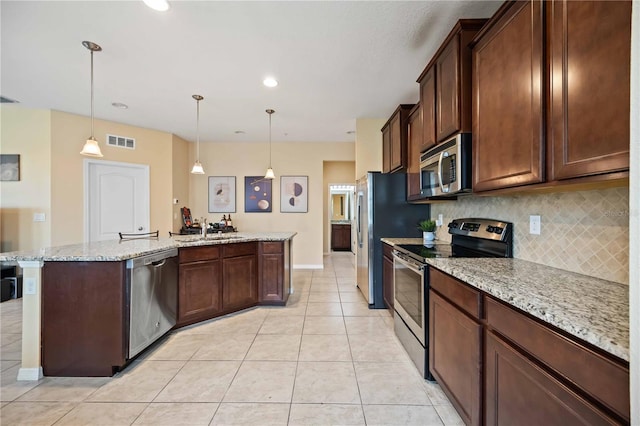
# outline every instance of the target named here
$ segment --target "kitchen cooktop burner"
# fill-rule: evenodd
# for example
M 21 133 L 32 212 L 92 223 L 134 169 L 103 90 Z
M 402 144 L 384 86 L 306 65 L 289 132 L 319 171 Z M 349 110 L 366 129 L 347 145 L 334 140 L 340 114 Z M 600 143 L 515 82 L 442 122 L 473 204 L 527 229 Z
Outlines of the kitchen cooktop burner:
M 451 244 L 398 244 L 394 246 L 395 250 L 409 256 L 422 263 L 426 263 L 427 258 L 462 257 L 474 258 L 485 257 L 512 257 L 512 223 L 489 219 L 465 218 L 452 220 L 448 225 L 448 231 L 452 237 Z

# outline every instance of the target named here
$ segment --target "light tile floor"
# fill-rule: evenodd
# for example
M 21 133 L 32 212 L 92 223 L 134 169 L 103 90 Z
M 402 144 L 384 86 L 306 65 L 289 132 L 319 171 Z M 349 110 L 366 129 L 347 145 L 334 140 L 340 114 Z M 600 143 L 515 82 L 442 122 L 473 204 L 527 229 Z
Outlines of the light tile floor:
M 0 424 L 6 425 L 302 425 L 458 425 L 461 420 L 438 385 L 422 379 L 393 333 L 392 317 L 387 310 L 369 310 L 363 297 L 355 286 L 354 256 L 350 253 L 333 253 L 325 257 L 323 270 L 294 270 L 294 291 L 286 307 L 259 307 L 171 332 L 145 352 L 122 372 L 111 378 L 45 378 L 37 382 L 16 382 L 16 376 L 20 365 L 22 304 L 20 299 L 0 303 L 1 335 Z

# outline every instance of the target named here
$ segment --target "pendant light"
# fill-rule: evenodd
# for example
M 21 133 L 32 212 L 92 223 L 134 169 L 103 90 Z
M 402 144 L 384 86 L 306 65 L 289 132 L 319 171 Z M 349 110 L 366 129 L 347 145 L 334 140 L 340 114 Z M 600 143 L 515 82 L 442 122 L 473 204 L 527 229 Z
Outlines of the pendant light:
M 94 137 L 94 115 L 93 74 L 93 53 L 102 50 L 100 46 L 92 42 L 88 41 L 83 41 L 82 43 L 84 47 L 91 51 L 91 56 L 91 135 L 89 139 L 87 139 L 80 154 L 93 157 L 103 157 L 99 146 L 97 141 Z
M 204 98 L 199 95 L 191 95 L 196 100 L 197 104 L 197 131 L 196 138 L 197 136 L 196 143 L 196 160 L 192 168 L 191 173 L 194 174 L 204 174 L 204 171 L 202 165 L 199 160 L 199 102 Z
M 264 178 L 267 179 L 274 179 L 275 175 L 271 165 L 271 115 L 276 111 L 272 109 L 267 109 L 266 111 L 269 116 L 269 166 L 267 170 Z

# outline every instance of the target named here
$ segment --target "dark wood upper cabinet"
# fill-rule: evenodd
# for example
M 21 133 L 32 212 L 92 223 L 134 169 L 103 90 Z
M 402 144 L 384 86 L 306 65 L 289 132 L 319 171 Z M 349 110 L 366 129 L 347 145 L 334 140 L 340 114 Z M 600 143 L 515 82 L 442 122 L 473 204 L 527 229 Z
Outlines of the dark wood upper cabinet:
M 420 85 L 420 102 L 422 110 L 422 137 L 419 143 L 419 152 L 423 152 L 436 144 L 436 102 L 435 71 L 435 67 L 430 67 L 419 81 Z
M 471 51 L 469 44 L 475 35 L 485 23 L 487 19 L 463 19 L 458 21 L 436 53 L 417 80 L 420 85 L 420 100 L 423 110 L 423 139 L 421 147 L 421 152 L 457 133 L 471 131 Z
M 481 35 L 473 50 L 473 191 L 481 191 L 544 182 L 543 90 L 543 55 L 544 49 L 543 26 L 543 3 L 538 1 L 506 3 L 494 16 Z
M 549 161 L 549 180 L 558 180 L 624 170 L 629 169 L 630 125 L 630 42 L 632 1 L 567 1 L 551 1 L 547 6 L 547 31 L 550 66 L 550 98 L 548 127 Z
M 415 200 L 421 198 L 420 171 L 420 156 L 422 140 L 422 111 L 421 104 L 417 104 L 410 112 L 408 120 L 408 147 L 407 170 L 407 200 Z
M 383 161 L 382 170 L 383 173 L 389 173 L 391 170 L 390 163 L 391 165 L 391 128 L 388 122 L 381 130 L 383 143 L 382 150 L 382 157 Z
M 408 130 L 407 125 L 409 112 L 414 106 L 414 104 L 400 104 L 381 130 L 383 139 L 383 173 L 403 172 L 407 170 L 407 158 L 408 144 L 407 140 Z

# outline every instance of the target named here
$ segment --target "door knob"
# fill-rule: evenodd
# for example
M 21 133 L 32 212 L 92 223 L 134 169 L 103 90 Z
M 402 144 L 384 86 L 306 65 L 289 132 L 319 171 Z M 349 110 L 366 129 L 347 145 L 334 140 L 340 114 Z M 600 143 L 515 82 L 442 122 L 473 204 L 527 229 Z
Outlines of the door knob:
M 140 231 L 142 231 L 144 229 L 141 225 L 138 229 Z

